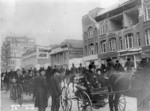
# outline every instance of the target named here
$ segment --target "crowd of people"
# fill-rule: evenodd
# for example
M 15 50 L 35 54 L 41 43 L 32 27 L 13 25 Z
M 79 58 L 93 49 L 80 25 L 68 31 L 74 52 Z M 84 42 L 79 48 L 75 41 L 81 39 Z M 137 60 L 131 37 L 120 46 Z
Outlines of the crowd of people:
M 38 70 L 36 68 L 34 69 L 24 70 L 26 69 L 19 69 L 15 71 L 6 72 L 2 72 L 1 76 L 2 80 L 2 85 L 3 83 L 6 87 L 6 93 L 9 89 L 11 83 L 12 85 L 12 83 L 14 79 L 17 84 L 23 84 L 24 81 L 33 80 L 34 80 L 34 92 L 35 107 L 38 107 L 39 111 L 45 111 L 45 110 L 48 105 L 48 97 L 51 96 L 52 98 L 52 103 L 51 110 L 54 111 L 59 111 L 60 103 L 59 97 L 61 94 L 60 79 L 60 75 L 66 75 L 64 76 L 79 74 L 86 74 L 86 75 L 88 82 L 90 82 L 93 87 L 97 87 L 98 84 L 96 83 L 100 83 L 103 87 L 107 82 L 105 80 L 115 71 L 120 72 L 124 72 L 126 68 L 127 73 L 128 72 L 132 72 L 133 68 L 134 68 L 134 64 L 129 57 L 127 60 L 124 66 L 124 68 L 119 61 L 120 60 L 116 60 L 115 63 L 109 58 L 108 58 L 106 64 L 101 64 L 99 68 L 96 68 L 96 64 L 95 66 L 94 62 L 90 63 L 88 69 L 82 66 L 82 64 L 81 63 L 77 69 L 73 63 L 72 66 L 70 70 L 68 69 L 63 68 L 63 66 L 59 67 L 55 66 L 54 67 L 50 67 L 50 66 L 46 69 L 42 67 Z M 146 64 L 148 64 L 145 59 L 142 59 L 142 60 L 138 66 L 138 71 L 142 71 L 142 67 L 147 66 Z

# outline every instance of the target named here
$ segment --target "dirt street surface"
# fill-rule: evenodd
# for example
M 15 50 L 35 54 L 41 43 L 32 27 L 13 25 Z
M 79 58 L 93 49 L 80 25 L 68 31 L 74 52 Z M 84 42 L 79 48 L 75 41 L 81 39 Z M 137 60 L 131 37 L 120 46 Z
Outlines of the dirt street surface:
M 34 104 L 32 100 L 32 96 L 28 96 L 24 95 L 24 100 L 22 106 L 19 105 L 9 98 L 9 91 L 7 94 L 3 91 L 1 91 L 1 111 L 37 111 L 37 108 L 34 108 Z M 126 111 L 137 111 L 136 104 L 137 106 L 136 101 L 136 100 L 137 99 L 133 98 L 126 97 L 127 107 L 126 106 Z M 93 110 L 96 111 L 109 111 L 109 108 L 107 104 L 105 107 L 98 110 Z M 77 111 L 77 107 L 75 106 L 77 106 L 75 101 L 73 101 L 73 106 L 72 111 Z M 50 107 L 49 106 L 46 110 L 46 111 L 50 111 Z M 60 110 L 61 111 L 62 111 L 61 107 Z

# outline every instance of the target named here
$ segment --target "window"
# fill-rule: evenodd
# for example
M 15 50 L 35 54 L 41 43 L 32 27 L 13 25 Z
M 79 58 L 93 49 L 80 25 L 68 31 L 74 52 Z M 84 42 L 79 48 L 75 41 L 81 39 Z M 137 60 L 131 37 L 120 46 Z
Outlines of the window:
M 146 8 L 146 16 L 147 20 L 150 20 L 150 3 L 149 3 Z
M 85 55 L 88 55 L 87 48 L 87 46 L 85 46 Z
M 98 43 L 96 43 L 95 48 L 95 53 L 98 54 Z
M 87 40 L 87 33 L 85 31 L 83 36 L 85 41 L 86 38 Z
M 139 32 L 135 35 L 137 36 L 137 42 L 138 46 L 142 46 L 141 45 L 140 33 Z
M 91 26 L 88 30 L 88 38 L 93 38 L 93 31 Z
M 150 45 L 150 28 L 146 30 L 145 33 L 145 40 L 146 46 L 149 45 Z
M 109 40 L 109 51 L 111 52 L 116 51 L 116 40 L 117 39 L 113 38 Z
M 64 59 L 65 61 L 66 59 L 66 52 L 63 53 Z
M 102 35 L 106 33 L 107 33 L 107 28 L 106 24 L 102 24 L 101 26 L 100 24 L 99 33 L 101 35 Z
M 94 55 L 94 44 L 90 44 L 89 47 L 89 55 Z
M 97 38 L 97 29 L 95 27 L 94 33 L 94 37 Z
M 122 50 L 123 48 L 123 42 L 122 37 L 119 37 L 119 49 Z
M 125 36 L 125 40 L 126 48 L 128 49 L 133 47 L 133 35 L 134 34 L 130 33 Z
M 103 40 L 101 43 L 101 51 L 102 53 L 106 53 L 106 40 Z

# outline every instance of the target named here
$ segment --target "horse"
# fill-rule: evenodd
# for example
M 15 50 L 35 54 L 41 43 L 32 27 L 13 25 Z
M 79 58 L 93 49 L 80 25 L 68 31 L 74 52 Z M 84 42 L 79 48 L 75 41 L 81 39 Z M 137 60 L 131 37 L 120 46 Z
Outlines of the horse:
M 114 111 L 115 108 L 115 111 L 118 111 L 118 104 L 120 96 L 123 95 L 130 97 L 139 98 L 139 97 L 143 98 L 143 102 L 144 100 L 144 98 L 140 95 L 144 95 L 143 94 L 144 91 L 145 93 L 146 89 L 150 89 L 150 72 L 149 68 L 150 66 L 150 62 L 148 66 L 147 64 L 146 67 L 143 67 L 142 71 L 138 72 L 134 74 L 133 75 L 127 72 L 117 72 L 113 71 L 113 72 L 108 79 L 109 85 L 109 92 L 113 92 L 111 93 L 113 94 L 109 95 L 109 103 L 110 111 Z M 149 88 L 146 88 L 147 87 Z

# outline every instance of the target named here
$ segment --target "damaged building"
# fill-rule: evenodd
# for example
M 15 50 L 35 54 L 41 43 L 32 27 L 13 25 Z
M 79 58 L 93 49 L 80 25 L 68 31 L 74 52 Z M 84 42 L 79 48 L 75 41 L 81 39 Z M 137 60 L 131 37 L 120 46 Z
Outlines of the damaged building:
M 96 8 L 92 10 L 86 15 L 82 17 L 83 35 L 83 47 L 84 55 L 83 59 L 87 65 L 91 62 L 95 62 L 96 66 L 100 63 L 105 61 L 108 57 L 112 58 L 114 60 L 119 59 L 122 64 L 124 64 L 126 60 L 127 57 L 129 57 L 133 60 L 135 64 L 135 69 L 137 65 L 137 64 L 141 59 L 141 54 L 143 54 L 146 56 L 150 56 L 150 1 L 148 0 L 124 0 L 124 1 L 106 9 L 98 8 Z

